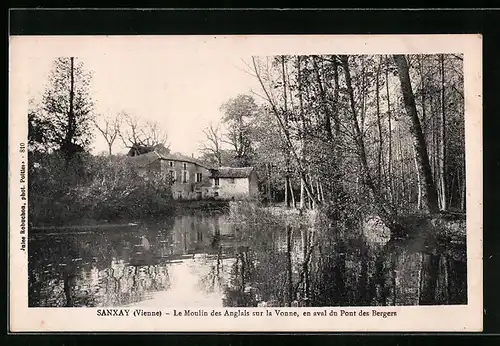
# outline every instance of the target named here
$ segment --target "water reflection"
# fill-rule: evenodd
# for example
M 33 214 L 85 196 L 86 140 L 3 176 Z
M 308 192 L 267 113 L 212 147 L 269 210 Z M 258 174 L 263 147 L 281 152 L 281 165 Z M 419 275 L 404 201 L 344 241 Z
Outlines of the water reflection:
M 273 306 L 339 306 L 467 304 L 465 246 L 456 244 L 444 244 L 420 239 L 394 240 L 387 242 L 370 242 L 361 237 L 350 239 L 322 238 L 312 230 L 278 225 L 271 226 L 267 229 L 247 229 L 231 222 L 225 215 L 182 215 L 162 223 L 123 228 L 108 229 L 98 232 L 31 234 L 29 244 L 29 305 L 46 307 L 69 306 L 126 306 L 135 305 L 161 307 Z

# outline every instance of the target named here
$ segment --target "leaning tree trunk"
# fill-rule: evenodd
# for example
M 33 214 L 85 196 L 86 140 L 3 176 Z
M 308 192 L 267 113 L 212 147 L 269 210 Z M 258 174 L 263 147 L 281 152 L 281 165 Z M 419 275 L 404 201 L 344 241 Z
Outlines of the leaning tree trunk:
M 380 78 L 381 60 L 380 56 L 378 66 L 376 72 L 376 111 L 377 119 L 378 135 L 379 139 L 377 157 L 377 186 L 379 190 L 382 190 L 382 162 L 383 142 L 383 138 L 381 118 L 380 109 Z
M 268 91 L 265 86 L 258 70 L 256 62 L 254 58 L 252 58 L 253 65 L 254 71 L 259 82 L 261 86 L 272 109 L 272 112 L 275 116 L 283 132 L 285 142 L 288 148 L 288 152 L 292 157 L 297 165 L 297 169 L 305 189 L 310 200 L 316 205 L 320 204 L 317 199 L 313 192 L 312 188 L 307 180 L 307 175 L 303 163 L 300 158 L 295 151 L 294 147 L 289 131 L 288 127 L 285 123 L 280 114 L 281 114 L 276 105 L 273 101 Z
M 440 135 L 439 162 L 440 166 L 439 175 L 439 182 L 441 194 L 441 210 L 447 210 L 447 185 L 446 158 L 446 117 L 445 94 L 445 87 L 444 56 L 442 53 L 439 58 L 440 62 L 441 91 L 441 120 Z
M 291 205 L 291 202 L 288 190 L 290 185 L 290 151 L 287 146 L 285 149 L 285 164 L 286 168 L 285 179 L 285 204 L 288 209 Z M 288 132 L 288 118 L 287 95 L 286 73 L 285 64 L 285 56 L 281 56 L 282 74 L 283 91 L 284 101 L 284 113 L 283 117 L 285 125 Z
M 412 137 L 414 147 L 417 154 L 417 164 L 420 176 L 423 177 L 424 185 L 424 189 L 422 189 L 422 209 L 433 214 L 438 211 L 438 206 L 437 195 L 428 157 L 425 140 L 417 113 L 415 101 L 410 80 L 408 64 L 404 55 L 394 55 L 394 60 L 398 69 L 401 86 L 406 112 L 411 119 L 410 130 Z
M 302 91 L 301 68 L 301 60 L 300 56 L 297 56 L 297 83 L 299 103 L 299 111 L 301 122 L 301 130 L 300 139 L 301 143 L 300 152 L 300 159 L 303 165 L 305 160 L 305 122 L 303 102 Z M 305 192 L 304 183 L 301 178 L 300 185 L 300 209 L 303 209 L 305 206 L 304 200 L 306 195 Z
M 268 203 L 270 204 L 272 200 L 271 189 L 271 167 L 270 169 L 271 164 L 270 163 L 266 163 L 267 173 L 266 188 L 266 192 Z
M 345 81 L 349 98 L 350 108 L 352 116 L 351 122 L 352 121 L 357 148 L 357 152 L 361 167 L 361 177 L 363 184 L 365 184 L 371 192 L 374 198 L 376 207 L 379 211 L 379 215 L 385 224 L 392 230 L 397 231 L 401 230 L 401 225 L 398 224 L 394 218 L 395 214 L 395 210 L 385 201 L 380 191 L 375 184 L 370 174 L 363 135 L 358 122 L 357 109 L 355 102 L 354 94 L 348 60 L 348 56 L 344 55 L 340 55 L 339 58 L 345 74 Z
M 388 182 L 389 198 L 392 204 L 396 203 L 394 197 L 395 193 L 394 182 L 392 171 L 392 132 L 391 111 L 389 85 L 388 68 L 389 70 L 389 59 L 387 55 L 386 58 L 385 78 L 386 90 L 387 104 L 388 126 L 388 151 L 387 168 Z

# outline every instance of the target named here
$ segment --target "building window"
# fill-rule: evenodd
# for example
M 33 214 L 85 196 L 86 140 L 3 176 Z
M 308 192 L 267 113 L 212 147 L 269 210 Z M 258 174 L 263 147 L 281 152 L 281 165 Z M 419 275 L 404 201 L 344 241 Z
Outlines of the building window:
M 172 183 L 173 182 L 174 182 L 176 178 L 176 172 L 173 170 L 169 170 L 169 177 Z
M 187 170 L 187 163 L 183 163 L 183 170 Z
M 214 178 L 214 184 L 215 186 L 219 186 L 219 178 Z
M 168 163 L 170 168 L 174 167 L 174 162 L 173 161 L 169 161 L 169 163 Z
M 230 184 L 234 184 L 235 183 L 235 179 L 233 178 L 228 178 L 228 180 Z
M 182 181 L 183 183 L 187 183 L 188 179 L 188 173 L 187 171 L 183 171 L 182 174 Z
M 196 173 L 196 182 L 199 183 L 202 181 L 202 173 Z
M 219 195 L 219 193 L 218 192 L 214 192 L 214 197 L 218 197 Z

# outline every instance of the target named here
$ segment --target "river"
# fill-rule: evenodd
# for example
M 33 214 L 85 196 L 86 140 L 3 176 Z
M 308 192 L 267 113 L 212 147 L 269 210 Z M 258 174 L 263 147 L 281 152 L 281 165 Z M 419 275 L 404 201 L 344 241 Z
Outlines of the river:
M 74 231 L 30 232 L 28 245 L 29 257 L 29 307 L 73 307 L 78 306 L 121 307 L 125 306 L 178 307 L 267 306 L 346 306 L 467 304 L 467 285 L 465 244 L 440 244 L 413 239 L 369 241 L 363 236 L 323 241 L 308 255 L 307 238 L 302 230 L 260 228 L 244 233 L 239 232 L 240 226 L 225 215 L 202 213 L 175 217 L 162 222 L 110 227 L 97 231 Z M 305 259 L 310 258 L 305 267 Z

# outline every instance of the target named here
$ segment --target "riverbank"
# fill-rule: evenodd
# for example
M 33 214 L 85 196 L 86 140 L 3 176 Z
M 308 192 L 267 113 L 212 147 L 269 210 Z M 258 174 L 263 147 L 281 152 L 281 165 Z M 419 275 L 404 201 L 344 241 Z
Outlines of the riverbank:
M 110 230 L 119 228 L 122 229 L 135 229 L 140 225 L 137 223 L 100 223 L 81 225 L 55 226 L 36 226 L 30 227 L 29 231 L 32 233 L 39 233 L 62 232 L 84 232 L 106 230 Z
M 434 238 L 438 241 L 442 242 L 465 243 L 467 230 L 466 223 L 466 213 L 440 212 L 433 215 L 421 214 L 417 213 L 401 216 L 399 222 L 405 226 L 406 232 L 405 237 L 415 238 L 416 237 L 426 237 Z
M 59 222 L 53 224 L 47 223 L 31 224 L 29 228 L 29 232 L 36 233 L 59 232 L 74 232 L 105 231 L 114 229 L 127 230 L 132 230 L 136 228 L 141 224 L 154 222 L 171 219 L 177 215 L 193 214 L 200 213 L 211 213 L 215 214 L 228 212 L 230 207 L 230 202 L 222 200 L 185 200 L 183 201 L 175 201 L 172 208 L 168 207 L 163 214 L 159 213 L 155 217 L 137 218 L 133 217 L 127 218 L 123 217 L 109 220 L 107 219 L 89 219 L 85 218 L 68 220 L 64 225 Z
M 176 200 L 174 205 L 176 214 L 181 214 L 185 212 L 201 211 L 218 212 L 228 212 L 230 208 L 230 204 L 231 202 L 224 200 L 206 199 L 208 200 Z

